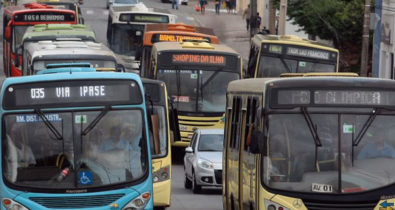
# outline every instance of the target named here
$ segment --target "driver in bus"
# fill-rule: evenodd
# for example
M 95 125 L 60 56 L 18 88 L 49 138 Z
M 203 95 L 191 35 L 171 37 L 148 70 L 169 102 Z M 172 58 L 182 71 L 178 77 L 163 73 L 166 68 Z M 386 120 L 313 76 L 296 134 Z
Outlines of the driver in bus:
M 395 158 L 395 151 L 394 147 L 386 142 L 388 138 L 386 134 L 387 133 L 380 130 L 376 129 L 373 134 L 369 132 L 366 134 L 369 142 L 362 148 L 357 157 L 358 160 L 376 158 L 384 157 L 385 158 Z

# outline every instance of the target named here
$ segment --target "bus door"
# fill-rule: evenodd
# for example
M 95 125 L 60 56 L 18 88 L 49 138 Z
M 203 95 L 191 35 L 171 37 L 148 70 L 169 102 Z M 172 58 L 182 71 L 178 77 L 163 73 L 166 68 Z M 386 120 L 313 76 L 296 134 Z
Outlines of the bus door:
M 227 169 L 226 167 L 227 172 L 225 174 L 227 181 L 225 181 L 226 185 L 227 193 L 226 197 L 230 199 L 227 202 L 227 208 L 232 210 L 236 209 L 240 209 L 239 199 L 240 197 L 240 192 L 239 188 L 240 180 L 239 172 L 240 168 L 240 146 L 241 138 L 240 140 L 241 126 L 241 119 L 242 99 L 238 96 L 234 96 L 232 100 L 232 108 L 228 116 L 232 116 L 229 118 L 230 128 L 230 133 L 228 132 L 229 136 L 227 137 L 229 142 L 227 146 L 226 160 Z
M 255 156 L 251 151 L 250 145 L 251 141 L 251 137 L 253 126 L 257 126 L 256 118 L 259 101 L 258 97 L 254 96 L 250 96 L 243 98 L 243 108 L 242 112 L 243 116 L 242 123 L 242 128 L 244 128 L 242 131 L 241 136 L 243 139 L 240 151 L 241 151 L 240 172 L 241 179 L 240 186 L 241 193 L 240 194 L 240 202 L 243 209 L 257 209 L 257 183 L 259 183 L 257 180 L 257 166 Z
M 11 39 L 12 29 L 11 25 L 12 21 L 11 22 L 11 17 L 7 15 L 4 15 L 3 18 L 3 58 L 4 72 L 5 76 L 10 76 L 10 63 L 7 58 L 10 58 L 11 56 Z

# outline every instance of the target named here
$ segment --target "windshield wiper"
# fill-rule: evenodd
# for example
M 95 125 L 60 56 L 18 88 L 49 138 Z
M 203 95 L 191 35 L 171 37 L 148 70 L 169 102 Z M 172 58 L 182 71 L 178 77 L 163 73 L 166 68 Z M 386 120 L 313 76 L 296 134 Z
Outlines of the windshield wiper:
M 310 115 L 307 111 L 307 108 L 305 107 L 301 107 L 301 112 L 302 110 L 303 115 L 308 126 L 311 134 L 313 138 L 314 142 L 317 148 L 322 146 L 322 144 L 317 132 L 317 127 L 313 122 Z
M 36 114 L 40 117 L 49 130 L 54 134 L 56 139 L 59 140 L 63 140 L 63 136 L 62 135 L 56 128 L 48 119 L 43 112 L 40 109 L 36 109 L 34 110 Z
M 367 120 L 363 126 L 355 139 L 353 139 L 353 146 L 358 146 L 358 145 L 364 136 L 366 132 L 373 122 L 377 114 L 377 108 L 373 109 L 372 113 Z
M 285 61 L 284 62 L 284 58 L 280 58 L 280 60 L 286 68 L 288 72 L 288 73 L 292 73 L 291 69 L 289 67 Z
M 88 134 L 98 123 L 108 112 L 110 110 L 110 106 L 106 106 L 98 116 L 85 128 L 81 134 L 82 135 L 84 136 Z

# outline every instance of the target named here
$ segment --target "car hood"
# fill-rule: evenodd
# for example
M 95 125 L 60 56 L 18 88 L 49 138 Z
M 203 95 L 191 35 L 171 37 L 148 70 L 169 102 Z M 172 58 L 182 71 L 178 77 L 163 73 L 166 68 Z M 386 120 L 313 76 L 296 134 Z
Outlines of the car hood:
M 201 158 L 209 161 L 215 164 L 222 164 L 222 152 L 199 152 L 199 158 Z

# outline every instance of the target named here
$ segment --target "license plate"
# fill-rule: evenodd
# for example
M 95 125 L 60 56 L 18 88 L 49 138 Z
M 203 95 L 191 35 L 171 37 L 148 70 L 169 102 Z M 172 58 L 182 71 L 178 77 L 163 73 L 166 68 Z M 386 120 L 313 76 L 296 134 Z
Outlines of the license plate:
M 312 184 L 312 191 L 315 192 L 330 193 L 334 192 L 333 191 L 333 189 L 332 185 L 323 184 L 313 183 Z

